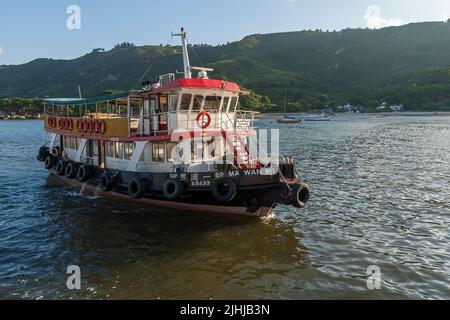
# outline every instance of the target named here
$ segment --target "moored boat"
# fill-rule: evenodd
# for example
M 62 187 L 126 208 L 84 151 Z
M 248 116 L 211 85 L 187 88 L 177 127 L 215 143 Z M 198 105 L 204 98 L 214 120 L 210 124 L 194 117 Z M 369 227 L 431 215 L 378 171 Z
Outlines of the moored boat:
M 327 121 L 331 121 L 331 119 L 325 114 L 320 114 L 316 115 L 309 115 L 305 117 L 304 116 L 304 121 L 309 122 Z
M 208 74 L 213 69 L 190 66 L 186 33 L 183 29 L 178 35 L 182 39 L 184 77 L 178 78 L 172 73 L 160 76 L 157 83 L 143 82 L 143 89 L 90 99 L 44 99 L 45 129 L 49 134 L 47 143 L 40 149 L 38 158 L 52 174 L 73 185 L 83 185 L 85 191 L 123 201 L 133 201 L 147 207 L 156 206 L 183 210 L 259 216 L 267 216 L 278 203 L 303 208 L 309 199 L 309 188 L 299 176 L 290 157 L 262 156 L 260 144 L 252 144 L 258 134 L 253 126 L 255 113 L 239 110 L 239 99 L 246 94 L 237 84 L 229 81 L 210 79 Z M 192 72 L 197 70 L 198 76 L 193 79 Z

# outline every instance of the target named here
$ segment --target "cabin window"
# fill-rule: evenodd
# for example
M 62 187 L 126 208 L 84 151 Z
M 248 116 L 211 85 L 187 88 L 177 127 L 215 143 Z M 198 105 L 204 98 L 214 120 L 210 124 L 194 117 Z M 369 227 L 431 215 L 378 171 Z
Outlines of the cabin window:
M 177 143 L 167 143 L 167 161 L 173 161 L 172 153 L 174 149 L 177 145 Z
M 181 102 L 180 111 L 189 111 L 190 106 L 191 102 L 192 96 L 191 94 L 183 94 L 182 97 Z
M 192 111 L 200 111 L 203 105 L 204 99 L 204 97 L 200 95 L 196 95 L 194 98 L 193 106 Z
M 205 102 L 204 109 L 207 111 L 218 111 L 220 106 L 221 101 L 221 97 L 213 96 L 207 96 Z
M 107 142 L 106 147 L 106 156 L 110 158 L 114 158 L 115 143 L 113 142 Z
M 63 140 L 63 145 L 65 149 L 78 150 L 79 148 L 79 142 L 80 142 L 78 138 L 68 137 L 64 137 Z
M 237 104 L 237 99 L 238 101 L 237 97 L 233 97 L 231 100 L 231 103 L 229 108 L 229 112 L 235 112 L 235 111 Z
M 117 158 L 122 159 L 124 158 L 123 154 L 124 156 L 124 144 L 122 143 L 117 142 L 115 146 L 115 157 Z
M 124 143 L 124 159 L 129 160 L 131 160 L 132 156 L 134 151 L 135 145 L 134 143 Z
M 179 96 L 178 94 L 172 94 L 174 95 L 170 95 L 170 100 L 169 98 L 170 103 L 169 108 L 169 112 L 176 112 L 178 104 Z
M 163 143 L 153 143 L 152 148 L 152 160 L 155 162 L 164 162 L 165 158 L 165 144 Z
M 223 103 L 222 110 L 223 112 L 227 112 L 228 111 L 228 107 L 230 99 L 229 97 L 224 97 L 223 99 Z
M 90 142 L 90 149 L 91 147 L 90 153 L 91 157 L 98 157 L 98 142 L 97 140 L 93 140 L 91 141 Z

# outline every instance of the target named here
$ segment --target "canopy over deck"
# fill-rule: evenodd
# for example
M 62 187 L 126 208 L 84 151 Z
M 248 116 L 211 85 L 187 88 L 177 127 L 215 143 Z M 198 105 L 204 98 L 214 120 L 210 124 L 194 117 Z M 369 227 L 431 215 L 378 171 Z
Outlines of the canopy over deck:
M 120 93 L 109 95 L 97 97 L 80 99 L 81 98 L 59 98 L 45 99 L 43 100 L 44 104 L 59 106 L 70 106 L 89 105 L 115 100 L 123 98 L 127 98 L 130 94 L 127 92 L 120 92 Z

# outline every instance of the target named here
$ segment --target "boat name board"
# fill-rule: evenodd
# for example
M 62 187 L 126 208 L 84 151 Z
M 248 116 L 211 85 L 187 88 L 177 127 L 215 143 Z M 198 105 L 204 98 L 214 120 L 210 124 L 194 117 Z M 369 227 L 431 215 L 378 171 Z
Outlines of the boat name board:
M 45 128 L 52 131 L 56 131 L 70 134 L 72 133 L 82 135 L 111 136 L 128 136 L 127 119 L 106 119 L 84 118 L 77 118 L 79 119 L 63 117 L 47 116 L 45 119 Z
M 176 173 L 170 174 L 170 179 L 178 179 L 182 181 L 186 181 L 189 180 L 189 185 L 192 187 L 210 187 L 213 179 L 215 180 L 228 177 L 233 178 L 244 176 L 272 176 L 278 173 L 278 170 L 274 168 L 263 168 L 259 169 L 238 170 L 224 171 L 220 171 L 208 173 Z

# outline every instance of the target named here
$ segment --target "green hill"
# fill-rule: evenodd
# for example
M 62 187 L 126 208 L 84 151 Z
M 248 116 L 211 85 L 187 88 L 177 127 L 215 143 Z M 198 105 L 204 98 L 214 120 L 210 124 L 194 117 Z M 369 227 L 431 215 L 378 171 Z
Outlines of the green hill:
M 288 90 L 290 110 L 306 110 L 327 104 L 336 105 L 348 102 L 359 105 L 372 106 L 380 102 L 403 103 L 408 110 L 450 110 L 450 23 L 430 22 L 374 30 L 364 29 L 350 29 L 337 32 L 306 31 L 249 36 L 237 42 L 216 46 L 201 45 L 191 48 L 192 65 L 212 66 L 215 70 L 212 76 L 232 80 L 262 96 L 252 96 L 250 102 L 261 104 L 256 107 L 278 109 L 273 104 L 281 106 L 284 88 Z M 136 47 L 127 45 L 104 52 L 93 52 L 74 60 L 38 59 L 26 64 L 11 66 L 0 66 L 0 98 L 14 97 L 77 96 L 80 84 L 86 97 L 96 95 L 107 89 L 124 90 L 139 86 L 138 80 L 150 64 L 152 68 L 146 79 L 155 80 L 160 74 L 182 70 L 182 58 L 174 52 L 175 47 L 151 46 Z

